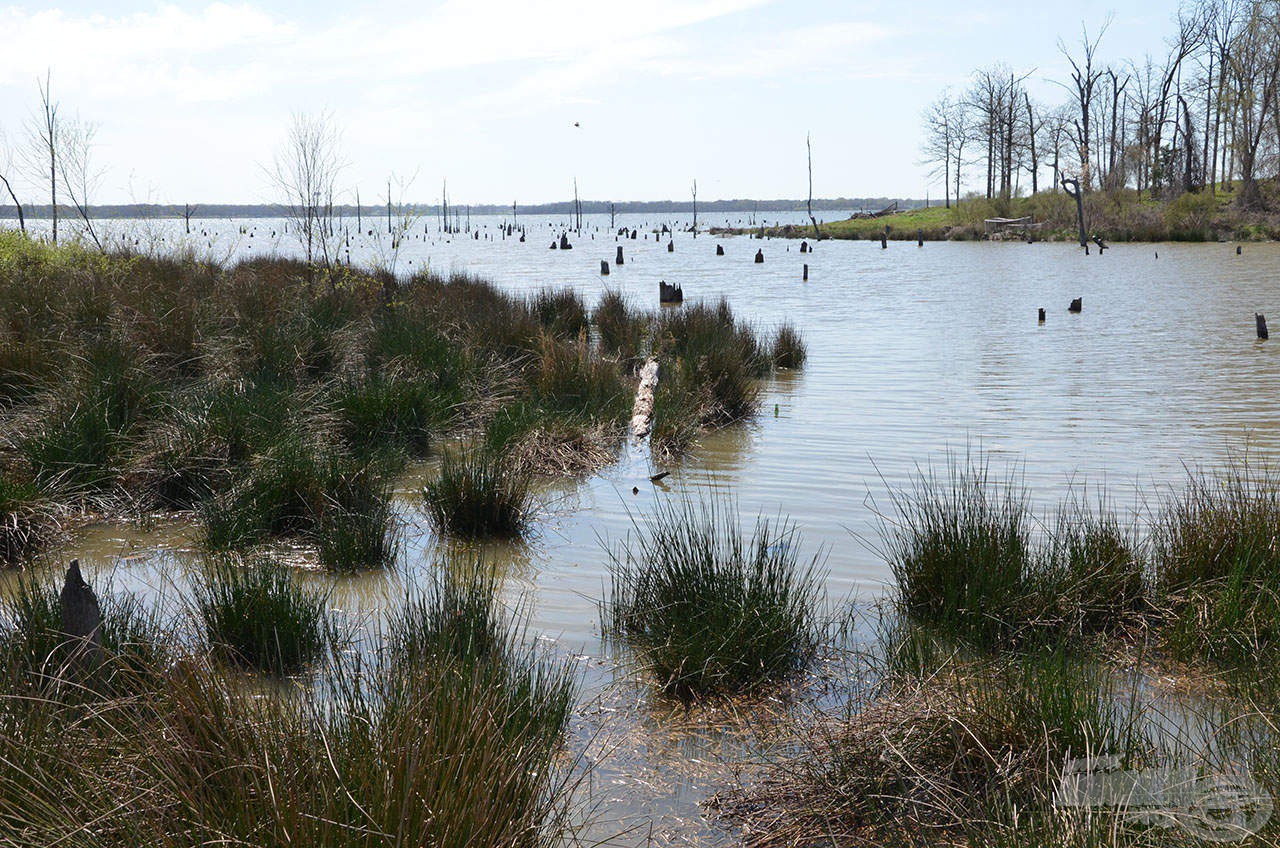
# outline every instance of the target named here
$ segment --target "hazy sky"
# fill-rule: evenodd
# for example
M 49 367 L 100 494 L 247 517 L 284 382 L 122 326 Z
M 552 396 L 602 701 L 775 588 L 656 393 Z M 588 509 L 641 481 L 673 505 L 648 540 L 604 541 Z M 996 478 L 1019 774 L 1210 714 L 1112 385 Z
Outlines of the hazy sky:
M 103 171 L 98 202 L 260 202 L 274 199 L 264 172 L 285 135 L 292 111 L 330 110 L 342 129 L 345 187 L 359 186 L 365 203 L 384 192 L 388 174 L 415 178 L 406 198 L 434 201 L 446 176 L 455 202 L 532 203 L 570 198 L 575 175 L 584 199 L 686 199 L 695 177 L 701 198 L 802 197 L 806 190 L 804 134 L 812 132 L 816 196 L 922 196 L 929 187 L 919 156 L 921 112 L 945 85 L 964 86 L 973 68 L 1000 60 L 1032 75 L 1032 96 L 1055 101 L 1066 93 L 1049 81 L 1066 79 L 1056 40 L 1078 41 L 1082 21 L 1093 27 L 1115 15 L 1099 53 L 1117 62 L 1163 52 L 1177 2 L 996 3 L 917 0 L 895 2 L 726 0 L 458 0 L 366 3 L 282 2 L 211 3 L 83 2 L 7 5 L 0 0 L 0 123 L 11 144 L 20 139 L 37 103 L 36 79 L 51 68 L 54 92 L 64 111 L 99 124 L 95 161 Z

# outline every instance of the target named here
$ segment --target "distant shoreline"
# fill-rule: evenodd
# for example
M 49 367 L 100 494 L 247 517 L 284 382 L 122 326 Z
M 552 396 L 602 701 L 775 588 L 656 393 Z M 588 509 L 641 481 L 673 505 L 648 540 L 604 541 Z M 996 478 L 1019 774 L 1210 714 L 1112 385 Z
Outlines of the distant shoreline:
M 581 201 L 580 207 L 583 214 L 609 214 L 611 210 L 617 214 L 692 214 L 692 201 Z M 104 204 L 89 207 L 90 217 L 94 219 L 182 219 L 186 212 L 184 204 Z M 275 218 L 288 216 L 288 207 L 281 204 L 191 204 L 191 219 L 196 220 L 239 218 Z M 777 199 L 769 200 L 732 199 L 701 202 L 696 206 L 699 213 L 714 214 L 729 212 L 756 213 L 806 211 L 806 200 Z M 879 209 L 895 202 L 905 208 L 924 207 L 926 200 L 878 197 L 874 198 L 835 198 L 813 199 L 813 212 L 847 211 L 851 209 Z M 572 214 L 575 208 L 572 201 L 526 205 L 515 203 L 516 215 Z M 450 203 L 450 212 L 475 215 L 503 215 L 512 212 L 512 205 L 488 204 L 467 205 Z M 398 207 L 397 212 L 429 217 L 441 215 L 441 205 L 413 203 Z M 44 220 L 52 218 L 51 205 L 23 205 L 24 216 L 30 220 Z M 375 204 L 360 206 L 360 215 L 374 219 L 385 213 L 386 205 Z M 357 217 L 357 208 L 353 203 L 334 206 L 333 212 L 336 217 Z M 11 205 L 0 205 L 0 220 L 18 220 L 17 209 Z M 59 217 L 77 218 L 76 210 L 59 203 Z

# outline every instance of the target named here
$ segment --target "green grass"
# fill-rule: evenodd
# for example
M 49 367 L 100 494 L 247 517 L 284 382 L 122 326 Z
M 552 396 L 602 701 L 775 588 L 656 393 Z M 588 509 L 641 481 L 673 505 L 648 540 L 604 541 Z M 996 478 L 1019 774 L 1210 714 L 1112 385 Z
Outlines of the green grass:
M 749 693 L 804 670 L 822 638 L 822 577 L 817 556 L 807 562 L 800 559 L 800 539 L 793 524 L 760 518 L 750 534 L 744 531 L 731 504 L 713 500 L 697 503 L 660 501 L 655 513 L 636 526 L 624 545 L 610 551 L 610 591 L 602 614 L 610 636 L 634 647 L 641 664 L 666 692 L 682 698 Z
M 650 335 L 651 314 L 638 312 L 628 307 L 620 291 L 610 290 L 603 294 L 592 313 L 591 320 L 596 329 L 599 346 L 603 354 L 617 358 L 630 371 L 641 359 Z
M 36 484 L 19 478 L 11 473 L 0 473 L 0 566 L 15 563 L 37 552 L 53 533 L 55 523 L 49 502 Z
M 504 454 L 480 448 L 447 453 L 443 457 L 439 477 L 426 485 L 423 494 L 428 514 L 437 528 L 445 534 L 467 538 L 490 537 L 517 537 L 527 529 L 533 504 L 530 476 Z
M 326 594 L 299 586 L 288 566 L 271 557 L 259 556 L 246 559 L 226 557 L 208 561 L 194 586 L 194 606 L 208 643 L 230 662 L 260 671 L 279 674 L 293 672 L 320 653 L 327 637 Z
M 774 368 L 797 369 L 802 368 L 807 358 L 807 352 L 804 342 L 792 324 L 785 321 L 779 328 L 772 342 L 771 357 Z

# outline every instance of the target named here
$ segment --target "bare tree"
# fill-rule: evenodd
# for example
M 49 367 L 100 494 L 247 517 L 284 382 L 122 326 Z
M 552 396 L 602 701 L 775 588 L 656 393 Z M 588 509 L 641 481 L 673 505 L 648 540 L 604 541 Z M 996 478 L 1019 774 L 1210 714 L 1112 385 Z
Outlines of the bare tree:
M 1110 25 L 1109 17 L 1092 40 L 1083 24 L 1079 56 L 1073 56 L 1065 43 L 1059 39 L 1059 49 L 1072 66 L 1072 79 L 1078 112 L 1074 122 L 1076 145 L 1080 163 L 1079 191 L 1088 191 L 1091 185 L 1090 126 L 1094 104 L 1095 88 L 1104 72 L 1103 68 L 1095 67 L 1095 55 L 1101 39 Z
M 277 189 L 284 197 L 286 209 L 309 266 L 319 265 L 326 269 L 332 268 L 336 246 L 332 201 L 337 178 L 344 165 L 340 148 L 340 134 L 334 117 L 327 111 L 315 115 L 299 112 L 294 113 L 284 146 L 276 154 L 273 171 L 268 172 Z
M 52 218 L 51 237 L 55 244 L 58 239 L 58 180 L 59 172 L 58 161 L 61 139 L 61 122 L 59 116 L 59 104 L 52 98 L 51 81 L 51 72 L 47 71 L 45 81 L 37 81 L 41 104 L 40 113 L 28 123 L 27 168 L 34 183 L 48 183 Z
M 946 208 L 951 209 L 951 171 L 956 145 L 961 143 L 957 135 L 958 128 L 955 114 L 958 110 L 958 104 L 952 98 L 949 90 L 945 90 L 925 111 L 925 137 L 922 147 L 923 163 L 931 166 L 929 175 L 933 177 L 941 176 L 944 184 L 944 203 Z
M 1227 53 L 1227 69 L 1237 110 L 1236 128 L 1233 134 L 1240 171 L 1241 191 L 1238 201 L 1243 208 L 1258 208 L 1262 206 L 1262 196 L 1257 181 L 1258 157 L 1268 125 L 1273 119 L 1272 108 L 1280 78 L 1280 12 L 1273 3 L 1256 2 L 1232 42 L 1232 48 Z
M 61 122 L 59 137 L 59 150 L 56 159 L 56 171 L 62 182 L 67 196 L 80 219 L 84 234 L 88 235 L 99 251 L 105 250 L 104 243 L 92 218 L 90 204 L 102 174 L 92 165 L 92 153 L 97 130 L 97 124 L 84 121 L 78 118 Z
M 808 216 L 814 229 L 815 238 L 821 240 L 821 232 L 812 210 L 813 179 L 812 160 L 811 134 L 807 133 L 806 136 L 807 160 L 808 164 L 808 195 L 807 206 Z

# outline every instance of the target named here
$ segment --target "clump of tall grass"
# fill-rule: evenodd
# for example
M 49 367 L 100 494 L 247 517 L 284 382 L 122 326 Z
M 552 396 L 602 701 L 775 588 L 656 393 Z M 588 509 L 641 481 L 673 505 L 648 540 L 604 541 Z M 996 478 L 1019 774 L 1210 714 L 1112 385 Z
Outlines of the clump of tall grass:
M 551 335 L 567 338 L 575 338 L 584 333 L 588 326 L 588 314 L 582 298 L 572 289 L 565 288 L 557 290 L 544 289 L 533 295 L 528 301 L 530 309 L 544 330 Z
M 706 426 L 720 426 L 745 418 L 755 411 L 759 395 L 758 380 L 769 372 L 770 360 L 756 335 L 750 328 L 736 320 L 726 300 L 722 299 L 715 307 L 700 303 L 662 314 L 655 329 L 655 348 L 660 351 L 664 362 L 675 366 L 664 370 L 664 380 L 671 382 L 675 389 L 696 396 L 699 402 L 699 424 Z
M 640 661 L 667 693 L 683 698 L 751 692 L 802 670 L 813 656 L 824 629 L 821 610 L 822 576 L 818 555 L 807 561 L 800 559 L 798 532 L 788 521 L 759 518 L 749 535 L 743 528 L 731 503 L 714 500 L 661 502 L 645 524 L 637 522 L 625 545 L 610 551 L 610 591 L 602 615 L 609 635 L 635 647 Z
M 1021 834 L 1029 832 L 1028 824 L 1064 811 L 1054 809 L 1054 793 L 1063 769 L 1071 758 L 1116 757 L 1129 768 L 1141 767 L 1153 753 L 1153 741 L 1142 728 L 1142 706 L 1124 698 L 1121 682 L 1095 659 L 1061 647 L 1047 647 L 1010 660 L 950 655 L 909 675 L 890 673 L 880 686 L 860 694 L 837 715 L 827 715 L 797 731 L 797 742 L 762 785 L 747 789 L 728 809 L 751 822 L 762 846 L 787 845 L 807 833 L 838 833 L 877 844 L 984 844 L 1007 831 L 1003 818 L 1011 810 L 1023 818 Z M 1113 826 L 1122 820 L 1118 811 L 1097 810 Z M 762 809 L 770 810 L 768 822 L 758 816 Z
M 1117 634 L 1144 621 L 1150 609 L 1145 560 L 1135 526 L 1123 524 L 1103 494 L 1093 506 L 1074 494 L 1060 506 L 1044 550 L 1039 555 L 1041 562 L 1037 575 L 1041 583 L 1039 591 L 1045 594 L 1051 627 L 1080 635 L 1103 633 Z
M 617 358 L 630 371 L 640 359 L 646 344 L 653 319 L 651 315 L 630 309 L 621 293 L 611 289 L 603 294 L 592 313 L 591 320 L 596 329 L 599 347 L 603 354 Z
M 505 537 L 519 536 L 526 530 L 533 505 L 532 482 L 528 473 L 503 453 L 482 448 L 446 452 L 443 457 L 439 477 L 424 486 L 423 494 L 428 514 L 438 529 L 447 534 L 471 538 L 492 536 Z
M 76 688 L 82 696 L 112 696 L 120 690 L 119 684 L 135 684 L 168 661 L 170 650 L 162 636 L 161 613 L 156 607 L 147 607 L 135 595 L 114 593 L 109 586 L 99 586 L 97 592 L 101 616 L 100 635 L 104 665 L 95 679 L 83 679 L 83 675 L 68 675 L 75 647 L 63 630 L 58 584 L 32 571 L 18 575 L 0 602 L 0 673 L 6 687 L 48 689 L 49 684 L 76 677 Z
M 932 470 L 917 472 L 913 491 L 892 494 L 897 516 L 886 522 L 883 532 L 884 550 L 895 580 L 895 603 L 902 616 L 947 630 L 979 644 L 994 644 L 1009 637 L 1039 610 L 1028 607 L 1036 601 L 1030 578 L 1033 560 L 1030 548 L 1030 519 L 1026 493 L 1015 479 L 992 482 L 987 462 L 965 460 L 962 464 L 953 457 L 944 478 Z
M 15 474 L 0 471 L 0 565 L 11 564 L 29 556 L 40 548 L 52 533 L 55 526 L 51 505 L 35 483 L 18 478 Z
M 770 353 L 773 365 L 777 368 L 796 369 L 802 368 L 807 358 L 806 346 L 795 327 L 790 322 L 784 322 L 778 329 L 773 341 Z
M 1280 644 L 1280 545 L 1276 529 L 1280 526 L 1280 480 L 1272 468 L 1243 459 L 1235 459 L 1213 472 L 1191 473 L 1182 494 L 1166 498 L 1154 532 L 1153 563 L 1155 599 L 1167 621 L 1166 635 L 1176 657 L 1199 658 L 1249 666 L 1275 656 Z
M 163 682 L 143 698 L 108 699 L 87 710 L 67 709 L 0 681 L 0 758 L 9 766 L 0 772 L 0 823 L 14 844 L 140 844 L 166 846 L 225 843 L 283 848 L 288 845 L 379 846 L 389 843 L 442 846 L 550 846 L 569 837 L 576 776 L 543 725 L 513 718 L 546 710 L 555 690 L 506 685 L 493 667 L 446 660 L 437 665 L 399 668 L 396 675 L 344 655 L 335 656 L 324 693 L 302 688 L 285 697 L 269 697 L 229 675 L 202 653 L 158 665 Z M 555 679 L 572 688 L 572 670 L 562 665 Z M 91 838 L 85 836 L 85 822 L 95 822 Z
M 462 686 L 483 680 L 511 700 L 504 718 L 510 735 L 527 739 L 531 744 L 551 746 L 560 740 L 569 719 L 577 688 L 571 666 L 535 649 L 527 637 L 523 610 L 506 611 L 499 597 L 500 583 L 496 572 L 482 563 L 459 563 L 447 572 L 433 572 L 425 588 L 413 593 L 389 621 L 385 661 L 386 671 L 395 679 L 411 679 L 416 675 L 436 673 L 459 678 Z
M 301 431 L 285 436 L 268 451 L 237 472 L 228 488 L 201 506 L 200 514 L 206 546 L 214 550 L 235 549 L 275 539 L 292 538 L 318 545 L 323 563 L 343 568 L 380 566 L 390 562 L 398 549 L 392 509 L 390 479 L 396 467 L 383 456 L 354 456 L 333 447 L 315 444 L 313 436 Z
M 327 639 L 326 593 L 299 585 L 288 566 L 268 555 L 249 558 L 221 557 L 206 563 L 194 586 L 194 606 L 209 644 L 230 662 L 270 673 L 285 673 L 297 670 L 308 660 L 318 655 Z

